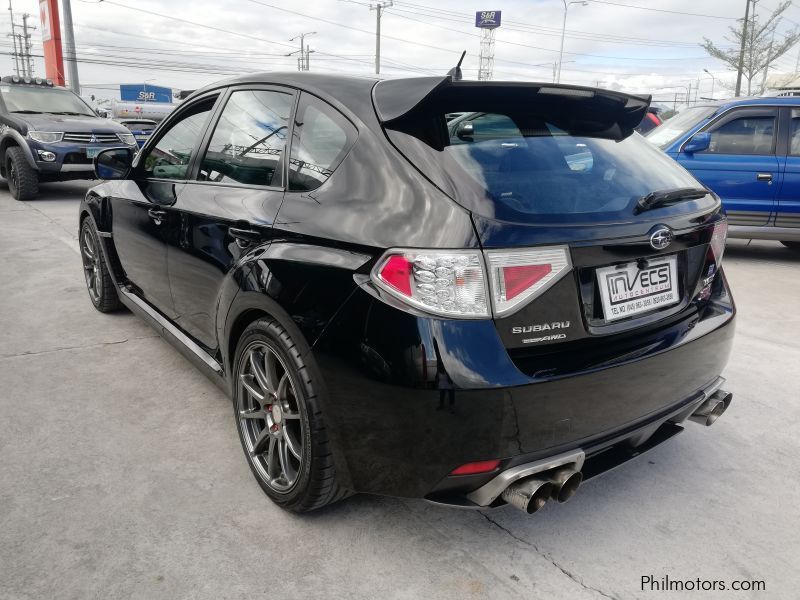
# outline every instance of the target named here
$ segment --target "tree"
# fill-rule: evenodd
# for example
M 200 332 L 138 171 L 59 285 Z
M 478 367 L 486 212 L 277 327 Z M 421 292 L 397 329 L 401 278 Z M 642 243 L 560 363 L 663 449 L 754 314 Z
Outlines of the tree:
M 724 62 L 728 68 L 735 71 L 739 70 L 741 48 L 744 48 L 742 64 L 742 75 L 747 81 L 747 94 L 752 95 L 755 78 L 760 74 L 764 74 L 756 92 L 763 93 L 768 72 L 775 60 L 782 56 L 800 40 L 800 31 L 796 28 L 789 31 L 778 39 L 776 35 L 776 30 L 782 19 L 782 14 L 791 6 L 791 0 L 784 0 L 766 20 L 761 21 L 755 13 L 755 6 L 758 0 L 750 0 L 754 3 L 752 17 L 742 21 L 739 25 L 729 27 L 730 33 L 725 39 L 736 46 L 730 49 L 722 49 L 706 37 L 701 45 L 709 55 Z

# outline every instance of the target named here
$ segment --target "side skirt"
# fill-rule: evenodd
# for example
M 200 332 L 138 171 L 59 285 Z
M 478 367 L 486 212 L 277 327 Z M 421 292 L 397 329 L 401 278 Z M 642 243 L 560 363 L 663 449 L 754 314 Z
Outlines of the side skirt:
M 118 285 L 117 289 L 119 293 L 121 302 L 150 325 L 166 340 L 182 353 L 187 359 L 230 397 L 230 388 L 224 376 L 224 370 L 218 362 L 198 345 L 170 322 L 148 303 L 124 288 Z

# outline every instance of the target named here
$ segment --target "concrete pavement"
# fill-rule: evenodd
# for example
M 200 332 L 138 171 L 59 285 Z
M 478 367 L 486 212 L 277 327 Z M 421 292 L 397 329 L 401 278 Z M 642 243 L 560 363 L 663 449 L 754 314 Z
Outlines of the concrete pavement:
M 77 204 L 88 183 L 49 184 L 38 201 L 15 202 L 0 184 L 0 599 L 178 598 L 570 598 L 797 598 L 800 593 L 800 490 L 798 460 L 800 453 L 800 255 L 771 242 L 731 241 L 724 262 L 740 312 L 736 346 L 725 376 L 735 397 L 731 410 L 710 429 L 689 424 L 686 432 L 642 458 L 587 485 L 566 505 L 551 504 L 531 518 L 511 508 L 482 512 L 448 510 L 417 501 L 358 496 L 311 515 L 294 517 L 271 504 L 252 478 L 239 445 L 229 400 L 151 329 L 129 313 L 102 315 L 93 309 L 85 292 L 77 246 Z M 682 594 L 641 590 L 640 581 L 647 574 L 659 579 L 765 580 L 767 591 Z

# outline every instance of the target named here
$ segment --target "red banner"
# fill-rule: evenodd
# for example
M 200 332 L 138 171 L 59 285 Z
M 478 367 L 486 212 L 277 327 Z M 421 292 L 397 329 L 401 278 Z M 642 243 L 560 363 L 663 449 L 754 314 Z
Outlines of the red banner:
M 39 4 L 42 27 L 42 32 L 46 77 L 53 81 L 55 85 L 64 86 L 65 81 L 58 0 L 40 0 Z

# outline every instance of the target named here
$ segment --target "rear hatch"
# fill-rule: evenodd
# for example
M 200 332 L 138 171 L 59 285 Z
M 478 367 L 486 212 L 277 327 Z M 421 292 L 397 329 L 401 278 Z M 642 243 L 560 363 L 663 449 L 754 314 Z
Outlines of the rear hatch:
M 429 180 L 470 211 L 486 258 L 497 330 L 517 367 L 531 376 L 556 375 L 602 366 L 668 345 L 661 333 L 683 320 L 689 328 L 696 322 L 719 265 L 725 230 L 718 199 L 679 165 L 633 131 L 647 109 L 650 99 L 579 87 L 508 83 L 454 82 L 446 79 L 419 85 L 415 95 L 392 89 L 394 82 L 381 82 L 375 89 L 375 104 L 390 140 Z

